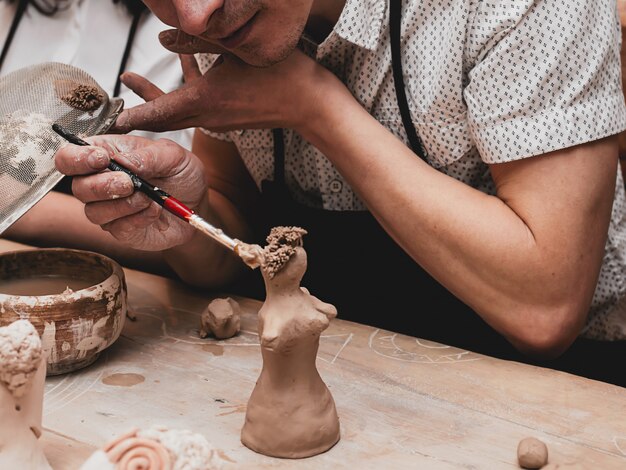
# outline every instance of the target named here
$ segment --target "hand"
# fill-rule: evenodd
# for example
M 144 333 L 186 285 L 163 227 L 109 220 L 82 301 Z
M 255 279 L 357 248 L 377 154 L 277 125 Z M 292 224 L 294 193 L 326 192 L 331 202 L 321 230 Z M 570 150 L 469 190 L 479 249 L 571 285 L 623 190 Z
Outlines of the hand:
M 194 210 L 205 207 L 208 203 L 206 197 L 208 188 L 202 163 L 197 157 L 174 142 L 164 139 L 154 141 L 140 137 L 111 135 L 93 137 L 87 140 L 94 146 L 77 146 L 69 144 L 59 149 L 54 158 L 58 171 L 73 177 L 72 190 L 75 196 L 85 204 L 85 213 L 88 219 L 110 233 L 121 242 L 132 248 L 150 251 L 162 250 L 188 242 L 196 231 L 186 223 L 165 210 L 142 193 L 135 191 L 130 177 L 123 172 L 106 171 L 111 158 L 151 183 L 169 193 Z
M 202 76 L 192 55 L 182 55 L 181 59 L 186 83 L 179 89 L 164 95 L 156 86 L 141 76 L 131 73 L 124 73 L 121 81 L 148 102 L 122 112 L 115 123 L 114 132 L 126 133 L 138 129 L 158 132 L 195 127 L 201 127 L 216 131 L 224 131 L 236 129 L 286 127 L 296 129 L 307 122 L 315 111 L 315 105 L 324 99 L 325 85 L 344 86 L 331 73 L 301 52 L 296 50 L 285 60 L 269 67 L 262 68 L 250 66 L 230 55 L 222 55 L 211 69 Z M 191 49 L 177 48 L 186 51 Z

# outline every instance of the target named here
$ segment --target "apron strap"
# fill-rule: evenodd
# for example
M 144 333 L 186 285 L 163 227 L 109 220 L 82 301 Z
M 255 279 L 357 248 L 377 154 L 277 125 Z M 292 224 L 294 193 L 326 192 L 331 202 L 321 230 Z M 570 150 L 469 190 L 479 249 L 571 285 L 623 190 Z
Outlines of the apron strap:
M 28 5 L 29 0 L 19 0 L 14 18 L 13 20 L 0 56 L 0 70 L 8 53 L 16 32 L 20 22 L 26 9 Z
M 132 46 L 136 33 L 142 14 L 144 10 L 140 9 L 133 13 L 133 18 L 124 51 L 117 76 L 116 82 L 113 93 L 113 97 L 118 97 L 121 89 L 121 76 L 124 72 L 126 68 L 128 59 L 132 48 Z
M 426 160 L 422 143 L 413 123 L 407 99 L 402 68 L 401 27 L 402 0 L 390 0 L 390 36 L 393 74 L 394 80 L 394 87 L 404 129 L 408 137 L 410 147 L 414 153 L 424 160 Z M 275 166 L 274 167 L 274 183 L 281 185 L 285 185 L 284 175 L 285 171 L 284 166 L 285 158 L 283 137 L 283 133 L 282 129 L 273 129 Z
M 274 157 L 274 183 L 276 184 L 285 185 L 285 161 L 284 138 L 284 131 L 280 127 L 272 130 L 273 137 Z
M 425 155 L 421 140 L 417 133 L 414 125 L 412 121 L 410 110 L 408 104 L 404 82 L 402 67 L 401 42 L 401 18 L 402 0 L 390 0 L 390 35 L 392 62 L 395 92 L 404 128 L 407 135 L 411 149 L 421 158 L 425 161 Z
M 121 87 L 121 81 L 120 76 L 125 71 L 128 60 L 141 16 L 145 9 L 140 9 L 133 13 L 133 18 L 124 51 L 121 61 L 113 93 L 114 98 L 119 95 Z M 0 69 L 1 69 L 11 46 L 19 25 L 29 3 L 29 0 L 19 0 L 13 20 L 0 55 Z

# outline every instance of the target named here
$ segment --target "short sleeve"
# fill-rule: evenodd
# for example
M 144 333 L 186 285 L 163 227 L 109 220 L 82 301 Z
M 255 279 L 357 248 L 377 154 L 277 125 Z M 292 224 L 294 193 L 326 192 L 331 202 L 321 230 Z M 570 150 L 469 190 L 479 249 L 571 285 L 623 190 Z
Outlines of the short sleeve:
M 500 1 L 481 3 L 469 25 L 466 58 L 472 64 L 467 76 L 468 81 L 464 91 L 470 131 L 483 160 L 487 163 L 502 163 L 554 151 L 617 134 L 626 128 L 626 108 L 621 87 L 620 54 L 621 36 L 615 0 L 571 0 L 564 2 L 549 0 Z

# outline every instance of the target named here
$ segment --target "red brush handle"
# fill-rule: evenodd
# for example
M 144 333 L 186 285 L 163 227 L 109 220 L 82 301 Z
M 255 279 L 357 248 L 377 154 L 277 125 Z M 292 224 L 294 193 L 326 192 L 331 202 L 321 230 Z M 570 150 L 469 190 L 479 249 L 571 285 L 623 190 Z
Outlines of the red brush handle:
M 164 207 L 173 214 L 183 219 L 184 220 L 188 220 L 193 214 L 194 216 L 194 211 L 190 209 L 182 203 L 172 196 L 168 196 L 163 201 L 163 207 Z

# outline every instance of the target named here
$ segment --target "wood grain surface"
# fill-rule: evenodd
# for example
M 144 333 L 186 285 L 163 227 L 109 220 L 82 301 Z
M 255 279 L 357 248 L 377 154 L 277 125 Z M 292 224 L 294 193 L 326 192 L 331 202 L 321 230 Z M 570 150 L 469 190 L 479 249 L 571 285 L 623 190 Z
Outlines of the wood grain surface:
M 92 451 L 114 437 L 136 426 L 142 428 L 157 424 L 200 432 L 219 451 L 224 469 L 257 468 L 334 469 L 517 469 L 516 446 L 523 437 L 533 436 L 547 443 L 551 463 L 579 463 L 590 469 L 626 469 L 626 389 L 556 371 L 498 359 L 341 320 L 334 320 L 321 338 L 317 364 L 334 397 L 341 422 L 341 442 L 322 455 L 295 461 L 262 457 L 241 445 L 239 437 L 249 396 L 260 371 L 261 359 L 256 328 L 257 301 L 239 298 L 243 313 L 241 335 L 227 340 L 199 339 L 200 313 L 214 297 L 190 290 L 171 280 L 126 269 L 130 311 L 137 321 L 126 321 L 121 337 L 92 365 L 80 371 L 47 379 L 44 406 L 44 442 L 46 454 L 55 470 L 77 469 Z M 0 239 L 0 251 L 15 249 L 17 245 Z M 615 358 L 616 366 L 625 358 Z

